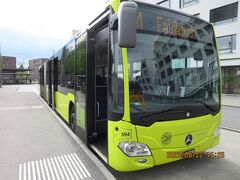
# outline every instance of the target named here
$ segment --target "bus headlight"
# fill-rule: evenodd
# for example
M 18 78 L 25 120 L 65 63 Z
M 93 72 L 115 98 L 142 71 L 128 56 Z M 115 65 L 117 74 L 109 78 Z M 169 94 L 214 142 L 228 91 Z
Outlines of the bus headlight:
M 151 154 L 151 153 L 148 147 L 147 146 L 147 145 L 141 143 L 133 142 L 120 142 L 118 146 L 119 146 L 119 147 L 126 155 L 131 157 L 140 156 L 150 156 Z
M 220 124 L 215 130 L 213 134 L 213 137 L 215 137 L 219 135 L 220 133 L 220 128 L 221 130 Z

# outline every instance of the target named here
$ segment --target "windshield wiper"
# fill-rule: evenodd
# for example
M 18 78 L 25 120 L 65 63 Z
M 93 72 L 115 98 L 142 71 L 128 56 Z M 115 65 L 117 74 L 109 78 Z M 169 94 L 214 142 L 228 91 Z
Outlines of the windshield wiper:
M 188 110 L 184 109 L 185 107 L 189 108 L 191 106 L 183 106 L 179 107 L 175 107 L 171 108 L 161 111 L 147 114 L 147 115 L 139 117 L 141 118 L 139 119 L 151 117 L 152 116 L 166 113 L 172 111 L 174 111 L 187 112 L 185 113 L 190 112 Z
M 214 112 L 218 109 L 212 107 L 208 104 L 203 101 L 199 100 L 196 100 L 198 101 L 194 101 L 199 103 L 208 109 Z

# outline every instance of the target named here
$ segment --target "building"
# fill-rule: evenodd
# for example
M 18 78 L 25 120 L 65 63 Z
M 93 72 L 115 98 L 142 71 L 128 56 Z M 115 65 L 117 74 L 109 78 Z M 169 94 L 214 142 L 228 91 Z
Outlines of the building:
M 32 69 L 23 69 L 21 68 L 17 69 L 16 66 L 16 57 L 6 56 L 2 56 L 3 61 L 2 78 L 2 83 L 5 84 L 24 84 L 31 83 L 30 79 L 29 78 L 31 70 Z
M 31 75 L 31 80 L 33 81 L 37 81 L 38 79 L 39 74 L 38 76 L 38 74 L 39 66 L 43 65 L 43 64 L 49 60 L 50 59 L 44 58 L 37 58 L 39 59 L 35 59 L 29 60 L 29 69 L 30 69 L 32 70 Z
M 3 62 L 3 70 L 12 70 L 16 69 L 16 57 L 6 56 L 2 56 Z
M 205 0 L 142 0 L 140 1 L 156 4 L 158 5 L 187 13 L 205 20 L 211 22 L 214 26 L 217 39 L 220 58 L 221 62 L 223 82 L 223 93 L 240 93 L 240 27 L 240 20 L 239 15 L 240 9 L 239 0 L 211 0 L 213 1 Z
M 12 72 L 15 71 L 16 67 L 16 57 L 8 56 L 2 56 L 3 64 L 2 74 L 3 76 L 2 75 L 3 84 L 7 84 L 15 82 L 14 81 L 14 77 L 12 76 Z

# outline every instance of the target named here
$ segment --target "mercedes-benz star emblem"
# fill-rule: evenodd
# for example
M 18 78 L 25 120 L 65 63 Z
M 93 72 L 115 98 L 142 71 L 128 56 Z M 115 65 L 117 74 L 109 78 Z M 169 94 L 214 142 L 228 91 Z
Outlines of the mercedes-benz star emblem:
M 185 139 L 185 141 L 186 145 L 190 145 L 192 141 L 192 135 L 190 134 L 188 134 Z

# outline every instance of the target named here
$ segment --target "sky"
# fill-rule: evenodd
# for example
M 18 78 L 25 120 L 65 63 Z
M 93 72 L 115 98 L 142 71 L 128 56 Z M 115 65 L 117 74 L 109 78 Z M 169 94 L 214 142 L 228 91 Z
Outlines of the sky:
M 106 0 L 30 0 L 1 0 L 0 5 L 0 34 L 1 54 L 7 56 L 17 56 L 17 65 L 23 64 L 26 67 L 28 67 L 28 60 L 36 58 L 48 58 L 53 55 L 53 51 L 57 52 L 61 47 L 71 39 L 73 29 L 78 30 L 84 30 L 89 22 L 90 22 L 99 14 L 104 10 Z

